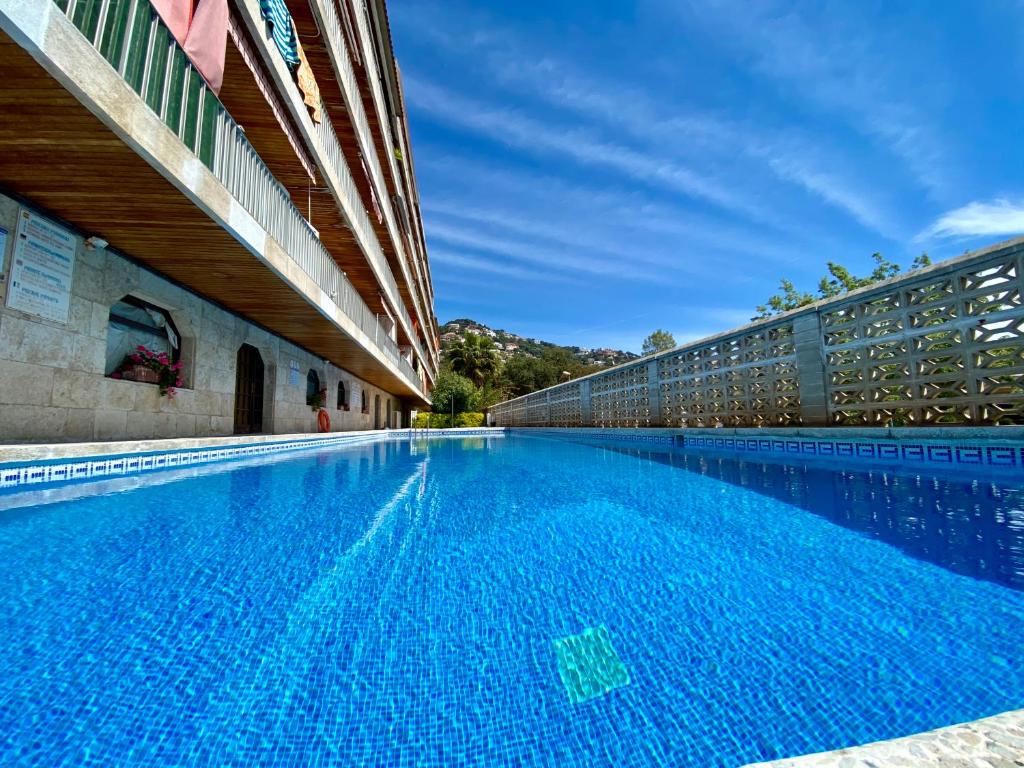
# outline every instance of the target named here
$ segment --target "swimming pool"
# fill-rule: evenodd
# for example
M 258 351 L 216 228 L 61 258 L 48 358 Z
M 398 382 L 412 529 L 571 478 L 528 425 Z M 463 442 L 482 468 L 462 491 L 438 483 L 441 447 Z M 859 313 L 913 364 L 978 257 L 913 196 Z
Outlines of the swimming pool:
M 981 717 L 1024 705 L 1024 482 L 1011 476 L 917 474 L 721 456 L 688 451 L 513 434 L 503 437 L 380 442 L 62 488 L 0 512 L 0 765 L 382 765 L 727 766 L 878 740 Z

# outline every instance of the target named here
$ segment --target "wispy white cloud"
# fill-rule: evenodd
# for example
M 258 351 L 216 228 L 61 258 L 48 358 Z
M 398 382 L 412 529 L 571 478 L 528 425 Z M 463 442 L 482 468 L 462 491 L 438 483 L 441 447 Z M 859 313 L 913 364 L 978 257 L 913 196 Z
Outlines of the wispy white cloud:
M 591 126 L 598 122 L 645 144 L 650 155 L 618 156 L 616 162 L 629 161 L 636 172 L 654 178 L 653 166 L 685 162 L 689 158 L 715 156 L 717 163 L 733 164 L 740 155 L 763 165 L 776 179 L 795 185 L 849 216 L 866 228 L 887 237 L 898 238 L 901 230 L 878 200 L 878 191 L 865 189 L 818 149 L 810 138 L 802 137 L 790 126 L 786 131 L 761 124 L 755 129 L 689 105 L 654 103 L 645 92 L 622 82 L 597 81 L 548 54 L 540 54 L 505 30 L 489 28 L 486 33 L 469 36 L 454 33 L 437 22 L 444 15 L 434 14 L 425 20 L 428 35 L 436 44 L 460 55 L 470 48 L 475 61 L 488 70 L 501 85 L 524 96 L 541 99 L 558 112 L 571 112 Z M 724 207 L 737 209 L 734 191 L 732 205 L 723 197 L 724 183 L 719 183 L 714 195 L 706 195 L 707 189 L 694 188 L 692 173 L 684 178 L 687 193 L 708 199 Z M 785 227 L 777 212 L 767 215 L 762 206 L 746 201 L 738 211 L 756 216 L 763 223 Z M 750 172 L 740 172 L 748 183 L 751 178 Z
M 517 265 L 499 262 L 477 255 L 471 255 L 435 247 L 430 250 L 430 258 L 432 262 L 449 266 L 453 268 L 449 273 L 453 273 L 458 270 L 474 271 L 527 280 L 534 280 L 570 283 L 577 283 L 579 280 L 570 275 L 556 273 L 551 271 L 540 271 L 527 269 Z
M 765 219 L 766 213 L 757 206 L 738 197 L 730 186 L 675 162 L 616 143 L 599 139 L 590 131 L 578 128 L 559 127 L 532 119 L 515 110 L 490 105 L 461 96 L 428 81 L 406 73 L 406 97 L 412 106 L 446 123 L 460 127 L 521 150 L 554 154 L 588 165 L 599 166 L 616 171 L 644 184 L 651 184 L 709 202 L 726 209 Z
M 640 242 L 636 232 L 644 230 L 645 214 L 638 210 L 631 210 L 631 217 L 613 208 L 584 211 L 562 210 L 563 216 L 552 215 L 545 219 L 527 216 L 530 209 L 515 213 L 507 207 L 478 207 L 470 200 L 449 200 L 427 202 L 423 208 L 429 217 L 431 231 L 443 240 L 452 231 L 448 227 L 464 227 L 466 222 L 486 228 L 490 232 L 496 230 L 508 240 L 519 243 L 538 241 L 542 242 L 541 253 L 584 254 L 567 265 L 600 274 L 629 272 L 636 265 L 641 271 L 641 279 L 673 279 L 681 277 L 706 278 L 715 274 L 716 268 L 705 260 L 694 260 L 682 258 L 686 250 L 677 244 L 649 244 Z M 691 247 L 703 240 L 712 240 L 714 236 L 691 230 L 687 232 Z M 471 244 L 494 243 L 494 235 L 484 242 L 475 234 Z M 758 248 L 748 245 L 744 253 L 755 253 Z M 559 203 L 564 206 L 566 198 L 558 196 Z M 455 237 L 460 238 L 466 234 L 460 230 Z
M 508 258 L 542 265 L 549 270 L 562 270 L 599 276 L 613 275 L 621 278 L 652 281 L 660 278 L 653 272 L 641 270 L 620 260 L 605 260 L 589 255 L 580 256 L 569 253 L 568 249 L 544 244 L 530 244 L 519 238 L 504 238 L 469 228 L 437 222 L 428 221 L 427 232 L 429 241 L 439 240 L 450 245 L 465 247 L 502 255 Z
M 772 153 L 766 158 L 773 170 L 782 178 L 793 181 L 832 205 L 845 211 L 868 230 L 891 236 L 896 235 L 897 227 L 891 220 L 890 214 L 869 196 L 856 189 L 849 179 L 843 179 L 809 164 L 804 157 L 795 153 Z
M 658 201 L 632 190 L 572 183 L 565 179 L 451 155 L 431 153 L 420 165 L 423 170 L 468 180 L 484 179 L 488 188 L 501 190 L 500 201 L 480 194 L 481 190 L 471 183 L 445 197 L 424 199 L 428 230 L 437 216 L 463 219 L 529 236 L 535 236 L 574 246 L 574 251 L 613 255 L 634 263 L 648 264 L 666 269 L 666 278 L 676 273 L 710 277 L 720 273 L 720 263 L 738 255 L 750 261 L 748 268 L 735 279 L 742 280 L 774 265 L 789 265 L 805 262 L 817 252 L 841 252 L 843 243 L 827 232 L 819 236 L 810 236 L 816 227 L 809 221 L 805 232 L 785 235 L 769 228 Z
M 892 46 L 879 45 L 886 31 L 862 27 L 849 11 L 852 6 L 843 7 L 838 5 L 792 7 L 773 0 L 722 0 L 693 2 L 685 19 L 710 26 L 715 40 L 740 53 L 754 71 L 779 83 L 785 93 L 819 109 L 840 116 L 849 127 L 887 147 L 906 164 L 920 186 L 938 200 L 949 194 L 952 184 L 948 177 L 952 158 L 936 128 L 932 107 L 922 107 L 910 99 L 923 100 L 926 92 L 934 101 L 942 98 L 933 94 L 941 90 L 942 74 L 934 61 L 924 77 L 898 71 L 898 66 L 909 66 L 904 39 L 896 41 L 902 56 L 893 56 Z
M 990 202 L 972 202 L 942 215 L 916 238 L 919 241 L 935 238 L 943 238 L 960 236 L 1015 235 L 1024 234 L 1024 200 L 1012 201 L 1005 199 L 997 199 Z

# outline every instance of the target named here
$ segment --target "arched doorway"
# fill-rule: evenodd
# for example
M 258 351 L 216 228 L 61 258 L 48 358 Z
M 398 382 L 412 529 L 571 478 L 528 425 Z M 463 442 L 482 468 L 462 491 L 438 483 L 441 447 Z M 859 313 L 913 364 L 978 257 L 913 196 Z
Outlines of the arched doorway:
M 255 434 L 263 431 L 264 363 L 258 350 L 251 345 L 243 344 L 238 351 L 236 361 L 235 405 L 234 410 L 234 434 Z
M 381 429 L 381 400 L 380 395 L 374 395 L 374 429 Z

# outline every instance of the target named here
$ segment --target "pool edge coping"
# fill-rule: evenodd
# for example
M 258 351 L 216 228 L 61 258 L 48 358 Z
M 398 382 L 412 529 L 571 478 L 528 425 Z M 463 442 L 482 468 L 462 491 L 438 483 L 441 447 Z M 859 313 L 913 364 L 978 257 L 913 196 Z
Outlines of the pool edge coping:
M 895 768 L 909 765 L 936 766 L 979 764 L 972 761 L 989 758 L 999 760 L 999 765 L 1012 765 L 1013 754 L 1019 756 L 1024 748 L 1024 709 L 1017 709 L 978 719 L 891 739 L 828 751 L 747 764 L 741 768 L 865 768 L 870 765 L 879 768 Z M 996 750 L 1011 749 L 1010 758 Z M 1015 743 L 1005 744 L 1008 739 Z
M 71 482 L 140 474 L 155 471 L 319 448 L 362 445 L 418 438 L 505 436 L 505 428 L 470 427 L 438 430 L 377 430 L 329 433 L 192 438 L 106 442 L 9 445 L 0 445 L 0 491 L 29 488 L 38 489 Z

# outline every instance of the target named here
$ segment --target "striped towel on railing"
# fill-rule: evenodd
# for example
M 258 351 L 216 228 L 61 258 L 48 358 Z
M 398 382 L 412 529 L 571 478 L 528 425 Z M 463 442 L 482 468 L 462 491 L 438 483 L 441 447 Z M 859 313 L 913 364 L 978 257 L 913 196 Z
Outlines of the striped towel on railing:
M 298 40 L 293 27 L 292 19 L 284 0 L 260 0 L 260 10 L 263 17 L 270 26 L 273 39 L 280 53 L 290 67 L 294 67 L 299 64 Z

